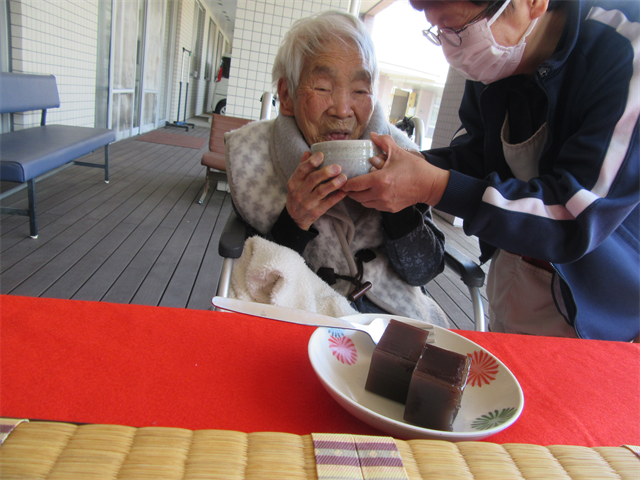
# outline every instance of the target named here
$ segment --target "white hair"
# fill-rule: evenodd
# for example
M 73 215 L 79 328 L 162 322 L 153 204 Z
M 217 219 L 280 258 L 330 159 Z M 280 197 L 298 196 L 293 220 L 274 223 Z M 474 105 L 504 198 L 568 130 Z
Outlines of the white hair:
M 272 73 L 272 85 L 277 89 L 278 81 L 283 77 L 287 82 L 289 92 L 293 99 L 298 86 L 305 58 L 318 55 L 326 51 L 328 40 L 340 40 L 347 46 L 352 46 L 356 47 L 363 61 L 365 68 L 371 76 L 374 97 L 377 93 L 378 81 L 378 67 L 373 42 L 363 23 L 357 17 L 345 12 L 334 10 L 330 10 L 296 21 L 285 35 L 274 62 Z

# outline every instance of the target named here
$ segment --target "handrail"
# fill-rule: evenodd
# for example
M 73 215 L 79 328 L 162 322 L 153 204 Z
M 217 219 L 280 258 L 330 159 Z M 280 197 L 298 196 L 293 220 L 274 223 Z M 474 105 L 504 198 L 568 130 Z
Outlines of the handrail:
M 423 133 L 425 129 L 423 120 L 420 117 L 414 116 L 410 119 L 414 125 L 415 129 L 414 134 L 414 141 L 418 146 L 420 151 L 421 149 L 422 151 Z
M 270 92 L 264 92 L 262 99 L 262 105 L 261 109 L 260 120 L 269 119 L 271 114 L 271 110 L 273 98 L 273 94 Z

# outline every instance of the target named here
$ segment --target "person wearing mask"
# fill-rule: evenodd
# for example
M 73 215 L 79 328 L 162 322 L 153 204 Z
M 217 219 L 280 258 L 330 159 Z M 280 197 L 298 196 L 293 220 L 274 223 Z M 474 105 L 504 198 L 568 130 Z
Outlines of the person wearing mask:
M 637 340 L 640 330 L 640 208 L 640 156 L 638 122 L 640 107 L 640 2 L 616 1 L 563 1 L 543 0 L 453 1 L 409 0 L 415 9 L 424 13 L 432 26 L 424 35 L 442 47 L 448 62 L 467 79 L 459 114 L 462 125 L 448 147 L 424 152 L 419 158 L 398 147 L 391 137 L 372 134 L 372 140 L 386 152 L 387 159 L 377 159 L 376 172 L 348 181 L 341 189 L 364 206 L 392 213 L 422 202 L 463 219 L 466 234 L 480 237 L 481 262 L 492 260 L 487 282 L 491 331 L 626 341 Z

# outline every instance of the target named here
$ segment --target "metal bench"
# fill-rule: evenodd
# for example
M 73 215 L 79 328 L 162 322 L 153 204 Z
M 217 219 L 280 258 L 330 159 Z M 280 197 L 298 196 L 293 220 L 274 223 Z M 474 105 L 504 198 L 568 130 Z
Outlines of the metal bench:
M 36 75 L 2 72 L 0 76 L 0 113 L 16 113 L 37 110 L 42 110 L 40 126 L 32 127 L 0 134 L 0 180 L 20 184 L 0 194 L 0 200 L 26 187 L 28 191 L 29 210 L 4 207 L 0 207 L 0 213 L 29 216 L 30 236 L 37 239 L 38 233 L 35 182 L 58 171 L 63 167 L 75 165 L 105 169 L 105 183 L 109 182 L 109 162 L 108 147 L 116 138 L 115 131 L 108 129 L 61 125 L 46 125 L 46 112 L 48 108 L 56 108 L 60 106 L 56 78 L 52 75 Z M 88 163 L 75 160 L 101 147 L 105 148 L 105 164 Z
M 241 127 L 251 121 L 250 119 L 219 115 L 214 113 L 213 115 L 209 143 L 209 150 L 204 153 L 200 163 L 207 168 L 205 181 L 199 203 L 202 204 L 208 192 L 210 181 L 215 180 L 224 182 L 227 178 L 226 174 L 225 155 L 224 134 L 230 131 Z M 226 190 L 226 186 L 222 190 Z

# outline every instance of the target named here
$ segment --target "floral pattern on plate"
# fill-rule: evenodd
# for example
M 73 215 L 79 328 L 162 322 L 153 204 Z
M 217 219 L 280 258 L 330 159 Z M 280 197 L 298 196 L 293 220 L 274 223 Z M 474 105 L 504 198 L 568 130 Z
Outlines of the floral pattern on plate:
M 515 415 L 517 410 L 516 408 L 505 408 L 501 410 L 495 410 L 477 418 L 472 422 L 471 427 L 476 430 L 485 430 L 496 427 L 505 423 Z
M 353 365 L 356 363 L 358 356 L 356 347 L 352 340 L 343 334 L 342 330 L 338 330 L 340 336 L 329 335 L 329 348 L 335 358 L 344 364 Z
M 333 328 L 328 328 L 329 335 L 335 337 L 335 338 L 339 338 L 344 336 L 344 331 L 343 329 Z
M 468 385 L 482 387 L 484 384 L 489 385 L 494 380 L 499 370 L 498 364 L 493 357 L 483 350 L 480 350 L 467 354 L 472 360 L 471 367 L 468 378 Z
M 504 364 L 481 346 L 456 333 L 434 325 L 436 343 L 439 347 L 477 359 L 477 365 L 484 365 L 482 372 L 490 377 L 483 377 L 481 389 L 476 378 L 476 386 L 467 385 L 458 415 L 451 431 L 432 430 L 409 424 L 404 421 L 404 405 L 383 398 L 364 389 L 374 348 L 370 338 L 365 333 L 346 330 L 339 333 L 336 328 L 318 328 L 309 339 L 309 357 L 312 367 L 323 385 L 336 402 L 359 419 L 390 436 L 398 438 L 427 438 L 454 441 L 473 441 L 488 437 L 511 426 L 519 417 L 524 407 L 524 397 L 518 381 Z M 392 319 L 405 318 L 379 314 L 358 314 L 344 317 L 345 320 L 368 324 L 375 318 Z

